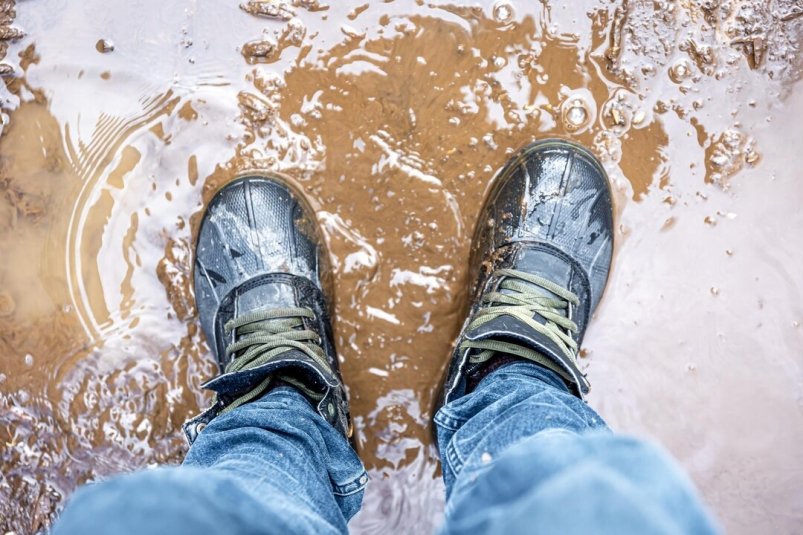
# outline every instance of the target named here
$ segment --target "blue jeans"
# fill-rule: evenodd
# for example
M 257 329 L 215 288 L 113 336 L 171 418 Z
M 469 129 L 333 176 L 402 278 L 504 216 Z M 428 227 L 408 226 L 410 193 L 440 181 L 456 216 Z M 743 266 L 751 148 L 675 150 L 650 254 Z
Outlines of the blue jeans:
M 441 408 L 435 417 L 447 496 L 445 533 L 710 533 L 718 531 L 686 476 L 665 453 L 655 446 L 636 439 L 611 433 L 600 417 L 582 401 L 573 396 L 555 373 L 529 362 L 516 362 L 490 373 L 473 392 Z M 182 466 L 149 470 L 86 486 L 77 492 L 54 527 L 53 534 L 216 533 L 345 533 L 348 520 L 359 510 L 368 477 L 360 461 L 345 439 L 317 414 L 306 400 L 291 387 L 281 387 L 212 421 L 192 446 Z

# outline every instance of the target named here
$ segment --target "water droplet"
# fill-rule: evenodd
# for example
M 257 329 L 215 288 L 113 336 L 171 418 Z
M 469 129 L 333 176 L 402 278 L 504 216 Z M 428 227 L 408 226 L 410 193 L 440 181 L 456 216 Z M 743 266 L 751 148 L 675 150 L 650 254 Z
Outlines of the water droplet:
M 584 106 L 575 100 L 576 104 L 569 107 L 566 116 L 568 126 L 575 128 L 579 127 L 587 120 L 588 114 Z
M 672 81 L 676 83 L 680 83 L 689 78 L 692 71 L 691 63 L 685 58 L 679 60 L 672 65 L 669 70 L 669 76 Z
M 490 453 L 488 452 L 483 452 L 481 456 L 481 460 L 483 464 L 487 464 L 491 462 L 492 461 L 492 457 Z
M 114 44 L 110 40 L 104 39 L 99 39 L 96 44 L 96 50 L 101 53 L 106 53 L 110 52 L 114 50 Z
M 496 22 L 503 23 L 507 23 L 513 19 L 515 12 L 513 5 L 505 1 L 500 1 L 495 4 L 493 8 L 493 17 Z
M 32 367 L 34 363 L 34 358 L 32 357 L 34 356 L 29 353 L 27 353 L 24 357 L 24 361 L 26 366 L 28 367 Z
M 568 97 L 561 105 L 561 119 L 564 127 L 568 132 L 578 133 L 584 130 L 590 125 L 593 116 L 596 112 L 592 105 L 593 101 L 585 92 L 575 92 Z

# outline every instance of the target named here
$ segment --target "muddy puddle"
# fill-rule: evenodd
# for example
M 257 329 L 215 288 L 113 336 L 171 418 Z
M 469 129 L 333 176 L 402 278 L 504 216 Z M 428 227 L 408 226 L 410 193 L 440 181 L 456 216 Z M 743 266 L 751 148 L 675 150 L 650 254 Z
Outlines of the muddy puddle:
M 441 524 L 443 501 L 436 457 L 427 432 L 432 398 L 461 318 L 469 237 L 486 187 L 513 150 L 534 139 L 557 135 L 585 142 L 604 161 L 615 190 L 617 224 L 615 266 L 605 297 L 587 336 L 583 358 L 593 384 L 590 402 L 618 430 L 657 438 L 684 464 L 729 533 L 796 532 L 803 521 L 803 297 L 801 281 L 803 219 L 801 50 L 803 10 L 797 1 L 607 1 L 450 4 L 419 2 L 245 2 L 130 2 L 0 1 L 2 135 L 0 153 L 0 530 L 28 534 L 45 528 L 77 485 L 112 474 L 181 460 L 185 451 L 179 424 L 209 401 L 198 387 L 215 369 L 197 324 L 190 284 L 193 226 L 215 189 L 246 169 L 263 168 L 287 172 L 308 193 L 325 231 L 337 273 L 336 341 L 350 393 L 360 452 L 373 477 L 362 512 L 351 525 L 355 533 L 423 533 Z

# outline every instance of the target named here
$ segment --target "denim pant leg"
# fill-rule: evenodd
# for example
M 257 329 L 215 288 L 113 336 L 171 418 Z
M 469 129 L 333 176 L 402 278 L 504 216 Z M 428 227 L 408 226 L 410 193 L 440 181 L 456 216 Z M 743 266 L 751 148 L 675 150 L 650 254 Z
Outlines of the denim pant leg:
M 53 534 L 159 534 L 198 535 L 202 533 L 305 533 L 326 534 L 347 532 L 347 522 L 359 510 L 367 477 L 362 464 L 344 437 L 314 411 L 309 402 L 292 387 L 279 387 L 261 398 L 214 419 L 195 441 L 182 466 L 147 470 L 86 486 L 77 491 L 54 527 Z
M 637 439 L 612 433 L 602 419 L 585 403 L 573 395 L 554 372 L 529 362 L 516 362 L 490 373 L 473 392 L 441 408 L 435 417 L 447 496 L 445 533 L 455 534 L 579 533 L 712 533 L 718 530 L 701 503 L 691 482 L 670 457 L 656 446 Z

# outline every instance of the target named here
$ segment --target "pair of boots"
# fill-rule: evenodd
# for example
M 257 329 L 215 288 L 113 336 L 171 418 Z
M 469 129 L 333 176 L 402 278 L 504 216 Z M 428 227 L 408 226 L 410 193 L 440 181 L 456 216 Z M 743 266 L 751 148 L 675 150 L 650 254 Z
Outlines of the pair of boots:
M 550 139 L 530 144 L 513 157 L 496 178 L 481 210 L 473 238 L 469 278 L 474 283 L 472 303 L 444 378 L 440 404 L 448 403 L 468 393 L 487 373 L 513 361 L 526 359 L 556 372 L 579 398 L 589 390 L 589 382 L 577 366 L 578 351 L 588 323 L 606 284 L 612 256 L 613 226 L 611 194 L 606 175 L 597 159 L 588 150 L 566 140 Z M 216 393 L 213 406 L 185 424 L 184 429 L 190 444 L 213 418 L 257 398 L 279 384 L 297 387 L 322 417 L 348 438 L 352 433 L 348 402 L 333 342 L 330 320 L 333 288 L 327 252 L 313 212 L 300 193 L 278 175 L 265 175 L 241 177 L 222 188 L 208 205 L 198 234 L 194 275 L 195 297 L 202 327 L 222 372 L 203 386 Z

